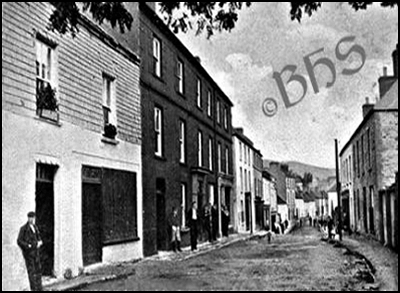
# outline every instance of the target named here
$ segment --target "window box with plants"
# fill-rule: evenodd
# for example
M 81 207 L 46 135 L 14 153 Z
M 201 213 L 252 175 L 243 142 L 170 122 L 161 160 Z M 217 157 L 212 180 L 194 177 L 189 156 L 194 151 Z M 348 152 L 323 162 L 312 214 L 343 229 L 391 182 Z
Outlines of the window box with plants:
M 58 113 L 59 107 L 58 102 L 56 98 L 56 90 L 54 89 L 49 85 L 45 86 L 43 86 L 38 89 L 37 94 L 37 112 L 38 116 L 44 119 L 50 120 L 58 123 L 59 121 L 59 111 Z
M 115 140 L 118 133 L 116 126 L 113 126 L 115 125 L 108 123 L 110 124 L 106 124 L 104 128 L 104 132 L 103 136 L 108 139 Z

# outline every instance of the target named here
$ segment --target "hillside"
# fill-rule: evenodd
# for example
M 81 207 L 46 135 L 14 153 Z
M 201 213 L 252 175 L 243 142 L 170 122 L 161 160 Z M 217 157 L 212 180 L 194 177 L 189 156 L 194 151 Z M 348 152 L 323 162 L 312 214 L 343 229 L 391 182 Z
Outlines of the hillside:
M 307 172 L 312 173 L 314 178 L 315 179 L 319 181 L 323 181 L 329 178 L 330 177 L 334 177 L 335 175 L 335 169 L 332 169 L 315 166 L 298 162 L 292 161 L 288 162 L 284 162 L 284 163 L 289 165 L 289 169 L 290 169 L 294 172 L 302 176 Z M 265 160 L 264 163 L 264 167 L 268 167 L 270 162 L 272 161 L 269 160 Z

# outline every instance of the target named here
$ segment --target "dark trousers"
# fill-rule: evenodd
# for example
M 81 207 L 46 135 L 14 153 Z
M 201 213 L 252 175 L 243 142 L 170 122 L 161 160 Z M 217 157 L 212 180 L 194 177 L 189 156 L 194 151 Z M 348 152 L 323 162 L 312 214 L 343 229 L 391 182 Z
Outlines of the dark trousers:
M 191 225 L 190 229 L 191 228 L 190 232 L 191 238 L 191 249 L 193 250 L 197 249 L 197 240 L 198 234 L 197 221 L 192 221 Z
M 40 261 L 39 252 L 35 252 L 37 253 L 24 254 L 24 257 L 27 269 L 30 284 L 31 290 L 32 291 L 43 291 L 42 284 L 42 277 Z

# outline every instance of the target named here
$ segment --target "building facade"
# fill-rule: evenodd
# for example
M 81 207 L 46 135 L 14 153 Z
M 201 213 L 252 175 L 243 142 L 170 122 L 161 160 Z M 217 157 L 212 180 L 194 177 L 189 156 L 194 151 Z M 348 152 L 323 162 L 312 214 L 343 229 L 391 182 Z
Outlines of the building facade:
M 206 233 L 203 223 L 204 206 L 209 203 L 218 207 L 218 230 L 221 231 L 221 208 L 224 204 L 230 211 L 231 221 L 234 221 L 233 174 L 233 165 L 231 113 L 232 103 L 203 67 L 200 59 L 194 56 L 170 30 L 155 12 L 155 2 L 127 2 L 126 4 L 134 19 L 131 31 L 123 35 L 109 29 L 121 43 L 127 46 L 141 57 L 141 77 L 143 141 L 142 157 L 143 161 L 144 223 L 144 252 L 146 256 L 153 255 L 158 251 L 170 249 L 170 228 L 167 220 L 173 208 L 178 208 L 181 214 L 183 230 L 183 246 L 190 245 L 190 231 L 187 225 L 186 214 L 193 201 L 197 203 L 200 217 L 199 222 L 200 240 L 206 240 Z
M 343 155 L 345 150 L 351 148 L 353 153 L 353 170 L 352 174 L 353 182 L 353 190 L 355 201 L 355 206 L 354 215 L 350 216 L 355 218 L 355 230 L 362 233 L 371 234 L 384 243 L 389 240 L 387 225 L 384 218 L 384 214 L 390 214 L 391 208 L 386 206 L 385 199 L 381 192 L 387 189 L 395 183 L 395 175 L 398 170 L 398 73 L 397 49 L 393 54 L 394 71 L 395 75 L 390 77 L 386 75 L 380 79 L 381 96 L 378 102 L 374 106 L 368 102 L 363 106 L 364 119 L 342 151 Z
M 18 229 L 26 222 L 27 211 L 35 211 L 44 242 L 41 252 L 43 275 L 61 278 L 69 272 L 75 277 L 86 267 L 94 263 L 128 261 L 143 258 L 142 208 L 141 117 L 139 76 L 140 64 L 137 55 L 117 44 L 115 40 L 90 21 L 83 17 L 79 19 L 79 32 L 74 39 L 70 35 L 60 36 L 46 29 L 53 7 L 45 2 L 2 2 L 2 207 L 2 290 L 21 290 L 28 287 L 28 279 L 22 254 L 17 244 Z
M 279 223 L 289 219 L 289 214 L 287 186 L 286 187 L 287 181 L 286 173 L 287 168 L 279 163 L 277 162 L 271 162 L 269 167 L 269 171 L 276 180 L 277 192 L 277 202 L 278 208 L 276 221 Z
M 277 200 L 277 193 L 276 180 L 268 171 L 264 170 L 262 175 L 263 179 L 264 212 L 263 216 L 264 222 L 264 228 L 268 227 L 272 228 L 277 220 L 278 205 Z
M 356 200 L 354 196 L 353 167 L 353 160 L 354 158 L 353 153 L 353 149 L 350 145 L 349 147 L 343 149 L 340 154 L 341 184 L 341 193 L 342 205 L 344 217 L 344 226 L 345 230 L 347 226 L 348 229 L 354 230 L 356 225 L 355 208 L 356 204 Z
M 234 130 L 233 138 L 234 148 L 235 182 L 236 214 L 235 229 L 239 232 L 254 232 L 256 224 L 255 205 L 254 167 L 254 147 L 252 141 L 245 136 L 242 128 L 238 128 Z
M 264 220 L 266 216 L 264 215 L 267 211 L 265 209 L 265 205 L 263 185 L 263 174 L 262 176 L 263 168 L 263 157 L 260 150 L 254 150 L 253 153 L 254 157 L 253 162 L 254 184 L 255 202 L 255 206 L 256 230 L 264 229 L 265 225 Z

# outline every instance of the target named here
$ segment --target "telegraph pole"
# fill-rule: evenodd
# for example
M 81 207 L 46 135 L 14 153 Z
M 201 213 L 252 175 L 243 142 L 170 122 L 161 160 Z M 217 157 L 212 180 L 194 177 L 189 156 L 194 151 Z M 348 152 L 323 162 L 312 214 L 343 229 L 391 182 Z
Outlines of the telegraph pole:
M 341 184 L 340 180 L 339 161 L 338 141 L 336 138 L 335 143 L 335 147 L 336 167 L 336 171 L 337 191 L 338 200 L 339 218 L 339 222 L 338 226 L 340 242 L 343 238 L 342 231 L 342 211 L 341 204 L 342 206 L 341 199 Z

